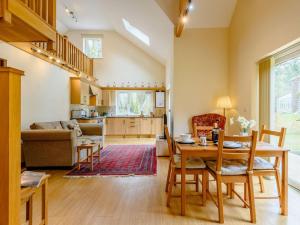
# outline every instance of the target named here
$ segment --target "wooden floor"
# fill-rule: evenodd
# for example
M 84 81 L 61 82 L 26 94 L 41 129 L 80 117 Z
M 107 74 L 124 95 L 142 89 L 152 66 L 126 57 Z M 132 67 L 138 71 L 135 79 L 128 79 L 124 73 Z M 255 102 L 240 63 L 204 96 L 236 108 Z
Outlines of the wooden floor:
M 214 224 L 217 219 L 217 209 L 210 199 L 206 207 L 201 207 L 201 198 L 198 196 L 192 196 L 188 197 L 187 216 L 184 217 L 180 216 L 180 198 L 173 198 L 171 202 L 171 208 L 166 208 L 166 196 L 164 189 L 168 163 L 168 158 L 158 158 L 158 172 L 157 176 L 128 177 L 104 177 L 82 178 L 64 178 L 65 171 L 47 171 L 52 175 L 49 181 L 49 225 L 139 225 L 143 224 L 148 225 L 194 225 Z M 279 208 L 277 200 L 256 200 L 257 224 L 268 225 L 286 225 L 288 224 L 293 225 L 300 224 L 300 193 L 292 189 L 289 189 L 289 217 L 279 216 Z M 242 208 L 241 202 L 236 199 L 229 199 L 225 198 L 224 202 L 225 206 L 225 224 L 232 225 L 240 225 L 249 224 L 249 210 Z M 120 139 L 107 139 L 106 144 L 114 144 L 153 143 L 154 139 Z M 34 225 L 39 224 L 40 209 L 40 193 L 37 193 L 34 198 Z M 271 191 L 275 188 L 274 181 L 266 181 L 267 191 Z M 180 192 L 179 184 L 175 191 Z

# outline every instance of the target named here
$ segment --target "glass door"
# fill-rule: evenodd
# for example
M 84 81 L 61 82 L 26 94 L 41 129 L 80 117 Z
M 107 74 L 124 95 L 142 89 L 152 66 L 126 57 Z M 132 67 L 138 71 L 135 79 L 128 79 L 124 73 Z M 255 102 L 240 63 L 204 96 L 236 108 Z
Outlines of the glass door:
M 300 190 L 300 54 L 299 56 L 277 64 L 273 68 L 271 79 L 271 125 L 272 129 L 280 130 L 281 127 L 287 127 L 287 132 L 285 142 L 285 146 L 291 150 L 289 154 L 289 184 Z

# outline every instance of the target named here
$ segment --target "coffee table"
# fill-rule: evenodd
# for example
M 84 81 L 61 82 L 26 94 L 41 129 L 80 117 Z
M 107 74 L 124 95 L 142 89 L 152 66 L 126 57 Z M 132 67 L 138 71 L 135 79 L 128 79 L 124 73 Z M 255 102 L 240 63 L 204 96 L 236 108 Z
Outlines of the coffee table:
M 77 146 L 77 165 L 78 163 L 77 169 L 80 170 L 81 166 L 81 164 L 90 164 L 91 169 L 93 172 L 93 165 L 94 167 L 93 158 L 97 156 L 100 163 L 100 152 L 102 148 L 101 147 L 100 143 L 96 143 L 98 142 L 95 143 L 81 144 Z M 85 149 L 87 157 L 81 161 L 80 156 L 81 151 L 84 151 Z M 97 148 L 97 154 L 95 155 L 93 154 L 93 150 L 96 146 Z

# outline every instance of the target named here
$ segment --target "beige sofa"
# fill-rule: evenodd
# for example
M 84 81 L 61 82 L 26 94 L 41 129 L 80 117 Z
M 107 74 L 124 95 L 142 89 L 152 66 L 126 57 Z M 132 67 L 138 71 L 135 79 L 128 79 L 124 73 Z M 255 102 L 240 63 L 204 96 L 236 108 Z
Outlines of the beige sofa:
M 98 141 L 103 147 L 103 137 L 102 132 L 103 124 L 78 124 L 83 135 L 78 136 L 76 132 L 72 129 L 74 124 L 78 123 L 74 120 L 71 121 L 61 121 L 51 122 L 35 123 L 30 126 L 31 130 L 26 130 L 21 132 L 22 144 L 22 155 L 23 155 L 26 167 L 69 167 L 74 165 L 77 161 L 76 146 L 81 143 L 83 139 Z

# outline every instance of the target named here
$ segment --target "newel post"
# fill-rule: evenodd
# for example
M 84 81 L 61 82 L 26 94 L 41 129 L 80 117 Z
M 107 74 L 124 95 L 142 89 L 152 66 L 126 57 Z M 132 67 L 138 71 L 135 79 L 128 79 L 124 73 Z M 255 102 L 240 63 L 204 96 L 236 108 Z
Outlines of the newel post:
M 20 181 L 21 159 L 21 77 L 25 72 L 13 68 L 5 67 L 0 67 L 0 142 L 0 225 L 20 225 Z

